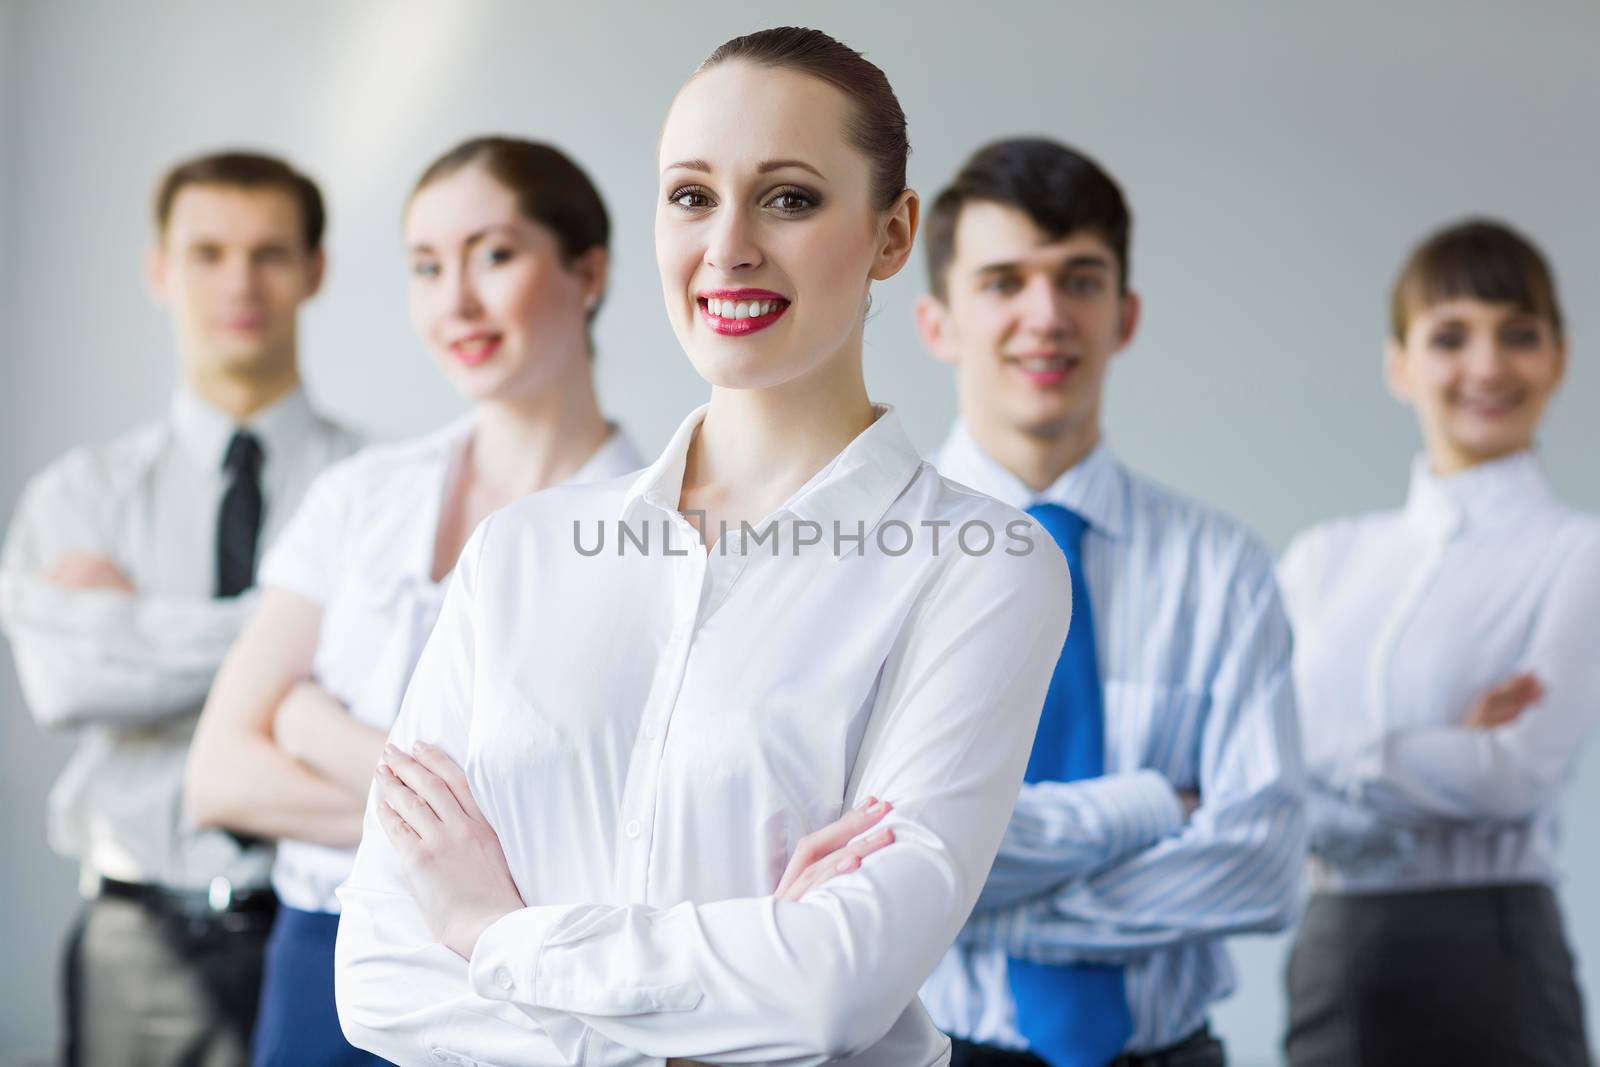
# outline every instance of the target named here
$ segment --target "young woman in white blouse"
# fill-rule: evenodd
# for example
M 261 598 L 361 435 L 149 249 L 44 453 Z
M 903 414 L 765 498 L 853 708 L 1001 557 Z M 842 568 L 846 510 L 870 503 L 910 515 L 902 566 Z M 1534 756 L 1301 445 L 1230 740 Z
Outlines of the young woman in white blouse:
M 366 450 L 323 474 L 261 568 L 262 605 L 228 656 L 214 682 L 188 762 L 187 801 L 197 822 L 280 841 L 272 879 L 282 906 L 269 943 L 253 1052 L 255 1066 L 378 1062 L 343 1041 L 333 1001 L 333 952 L 338 906 L 334 891 L 350 871 L 373 769 L 464 542 L 484 515 L 543 486 L 610 478 L 643 465 L 627 437 L 602 416 L 595 392 L 589 327 L 607 286 L 609 224 L 603 202 L 584 172 L 553 146 L 486 137 L 461 144 L 430 165 L 415 187 L 404 215 L 411 276 L 408 298 L 413 324 L 453 387 L 473 404 L 470 414 L 419 440 Z
M 1536 248 L 1502 224 L 1474 220 L 1437 233 L 1415 251 L 1394 286 L 1386 371 L 1390 389 L 1417 412 L 1425 448 L 1413 465 L 1409 498 L 1402 509 L 1327 523 L 1299 536 L 1282 561 L 1281 585 L 1296 636 L 1294 661 L 1312 781 L 1312 843 L 1318 887 L 1301 926 L 1290 965 L 1289 1059 L 1295 1067 L 1393 1063 L 1587 1065 L 1582 1006 L 1554 892 L 1561 793 L 1600 711 L 1600 520 L 1558 503 L 1541 473 L 1534 449 L 1537 426 L 1563 375 L 1568 348 L 1553 278 Z
M 1070 608 L 1070 578 L 1054 541 L 1020 512 L 947 482 L 920 459 L 891 410 L 867 399 L 861 346 L 870 284 L 896 274 L 911 252 L 919 201 L 905 185 L 906 121 L 882 72 L 826 34 L 793 28 L 758 32 L 720 46 L 675 97 L 661 133 L 655 245 L 669 320 L 711 395 L 643 475 L 539 493 L 487 519 L 469 542 L 387 748 L 356 866 L 342 893 L 336 984 L 341 1022 L 353 1042 L 399 1063 L 606 1064 L 824 1062 L 922 1067 L 947 1062 L 948 1044 L 921 1009 L 916 993 L 973 907 L 1015 800 Z M 877 796 L 893 801 L 894 845 L 786 894 L 772 887 L 806 837 Z

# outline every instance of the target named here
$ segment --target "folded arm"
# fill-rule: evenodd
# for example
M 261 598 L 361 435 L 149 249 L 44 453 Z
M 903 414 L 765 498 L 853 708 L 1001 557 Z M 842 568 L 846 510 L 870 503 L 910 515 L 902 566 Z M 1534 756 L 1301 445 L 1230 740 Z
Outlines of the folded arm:
M 351 846 L 358 842 L 365 799 L 314 771 L 279 748 L 273 736 L 273 719 L 280 703 L 309 673 L 320 629 L 321 607 L 301 596 L 269 588 L 262 598 L 260 611 L 252 618 L 217 674 L 190 749 L 185 784 L 186 803 L 196 823 L 276 839 L 288 838 L 339 847 Z
M 962 934 L 962 941 L 1003 945 L 1008 954 L 1047 963 L 1126 960 L 1186 941 L 1243 932 L 1283 929 L 1294 915 L 1306 852 L 1306 822 L 1303 807 L 1304 779 L 1290 673 L 1288 630 L 1269 582 L 1244 605 L 1211 690 L 1211 705 L 1202 735 L 1200 805 L 1183 832 L 1167 837 L 1129 857 L 1067 883 L 1042 898 L 976 916 Z
M 1349 773 L 1338 784 L 1353 799 L 1394 821 L 1521 821 L 1547 807 L 1570 776 L 1584 743 L 1600 717 L 1600 655 L 1596 646 L 1596 604 L 1600 604 L 1600 538 L 1589 538 L 1568 554 L 1536 622 L 1522 667 L 1539 680 L 1543 695 L 1512 721 L 1486 728 L 1465 724 L 1393 731 L 1345 765 Z
M 437 1028 L 465 993 L 445 976 L 465 976 L 472 1003 L 513 1006 L 570 1056 L 596 1032 L 612 1045 L 649 1055 L 726 1062 L 819 1064 L 872 1046 L 914 1002 L 918 989 L 971 909 L 1001 836 L 1020 780 L 1051 668 L 1064 636 L 1070 592 L 1060 557 L 1013 558 L 1007 583 L 982 566 L 951 573 L 923 606 L 884 667 L 876 708 L 862 744 L 852 795 L 893 797 L 895 844 L 796 902 L 760 897 L 661 908 L 600 904 L 536 905 L 509 913 L 481 934 L 468 965 L 431 940 L 414 904 L 397 907 L 398 870 L 392 848 L 372 822 L 342 899 L 346 908 L 337 969 L 341 1017 L 354 1042 L 387 1056 L 412 1054 L 421 1031 Z M 464 710 L 471 698 L 470 569 L 462 567 L 407 697 L 394 742 L 406 748 L 421 728 L 446 731 L 433 741 L 459 763 L 464 758 Z M 444 996 L 445 1004 L 421 1021 L 422 1002 L 396 1002 L 396 987 L 414 988 L 401 972 L 425 955 L 442 980 L 417 997 Z M 449 1048 L 483 1048 L 493 1033 L 462 1027 Z M 395 941 L 373 944 L 385 923 Z

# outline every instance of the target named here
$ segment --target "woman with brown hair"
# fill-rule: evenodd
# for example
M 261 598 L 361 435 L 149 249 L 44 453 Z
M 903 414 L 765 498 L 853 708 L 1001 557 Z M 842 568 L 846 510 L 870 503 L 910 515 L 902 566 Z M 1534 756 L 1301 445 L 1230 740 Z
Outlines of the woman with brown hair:
M 1394 287 L 1385 376 L 1392 393 L 1415 409 L 1423 438 L 1404 509 L 1324 523 L 1297 538 L 1281 564 L 1281 588 L 1296 635 L 1294 664 L 1311 785 L 1312 849 L 1317 890 L 1298 933 L 1289 971 L 1289 1058 L 1294 1067 L 1344 1067 L 1351 1064 L 1519 1064 L 1573 1067 L 1589 1063 L 1581 1004 L 1555 893 L 1561 796 L 1583 742 L 1600 715 L 1600 520 L 1559 503 L 1547 485 L 1534 450 L 1537 428 L 1564 372 L 1568 345 L 1553 279 L 1543 257 L 1525 238 L 1497 222 L 1473 221 L 1443 229 L 1415 250 Z
M 471 413 L 420 440 L 367 449 L 321 476 L 261 567 L 262 603 L 223 664 L 202 715 L 188 764 L 187 803 L 196 822 L 279 842 L 272 881 L 282 904 L 268 945 L 261 1005 L 252 1046 L 255 1066 L 372 1063 L 375 1058 L 348 1045 L 339 1031 L 333 995 L 333 954 L 339 907 L 334 891 L 349 873 L 373 769 L 466 538 L 487 513 L 545 486 L 609 478 L 643 465 L 627 436 L 602 416 L 594 388 L 589 328 L 607 282 L 609 225 L 605 208 L 588 177 L 555 147 L 511 138 L 479 138 L 459 145 L 427 167 L 407 203 L 404 222 L 411 276 L 408 299 L 413 325 L 455 390 L 473 403 Z
M 661 133 L 655 237 L 665 305 L 677 337 L 712 393 L 640 476 L 541 492 L 490 518 L 470 540 L 387 747 L 356 866 L 344 888 L 336 970 L 340 1018 L 352 1041 L 400 1063 L 651 1064 L 675 1058 L 722 1063 L 848 1063 L 922 1067 L 948 1062 L 949 1045 L 921 1008 L 916 994 L 973 906 L 1011 813 L 1070 611 L 1070 577 L 1052 538 L 1021 512 L 947 482 L 919 458 L 891 409 L 870 401 L 863 381 L 863 325 L 871 284 L 898 273 L 912 250 L 919 200 L 905 184 L 906 120 L 881 70 L 819 31 L 781 28 L 719 46 L 675 97 Z M 776 894 L 771 887 L 807 841 L 843 813 L 880 814 L 890 799 L 893 847 L 817 866 Z

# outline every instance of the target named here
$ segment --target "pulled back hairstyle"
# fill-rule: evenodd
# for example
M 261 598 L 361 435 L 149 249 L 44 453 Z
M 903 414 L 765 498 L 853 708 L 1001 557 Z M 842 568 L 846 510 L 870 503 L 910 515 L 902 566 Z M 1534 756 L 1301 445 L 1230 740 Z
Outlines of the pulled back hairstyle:
M 485 136 L 467 140 L 438 157 L 424 171 L 411 192 L 412 199 L 426 187 L 469 167 L 480 167 L 511 193 L 520 213 L 530 221 L 550 229 L 557 239 L 564 265 L 570 266 L 576 259 L 595 247 L 608 248 L 610 232 L 609 217 L 599 193 L 587 174 L 568 156 L 549 144 L 502 136 Z M 587 316 L 592 323 L 602 301 L 597 301 Z
M 853 145 L 871 161 L 873 175 L 871 195 L 875 210 L 886 211 L 907 187 L 906 164 L 910 152 L 905 114 L 883 71 L 854 50 L 819 30 L 796 27 L 782 27 L 764 30 L 731 39 L 716 48 L 698 68 L 698 74 L 735 60 L 811 75 L 842 91 L 851 102 L 855 111 L 848 130 Z

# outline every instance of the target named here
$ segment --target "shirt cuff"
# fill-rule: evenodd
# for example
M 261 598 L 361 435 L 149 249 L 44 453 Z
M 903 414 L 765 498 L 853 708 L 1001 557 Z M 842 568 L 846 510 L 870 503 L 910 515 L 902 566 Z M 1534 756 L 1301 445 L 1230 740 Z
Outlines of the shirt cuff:
M 1142 769 L 1077 783 L 1090 794 L 1096 804 L 1110 815 L 1109 824 L 1114 827 L 1115 855 L 1122 856 L 1144 849 L 1181 830 L 1185 821 L 1184 809 L 1177 792 L 1165 776 L 1156 770 Z
M 468 981 L 475 993 L 487 999 L 513 1002 L 520 1006 L 582 1015 L 622 1016 L 693 1010 L 703 998 L 698 984 L 630 970 L 621 963 L 650 957 L 652 946 L 629 944 L 635 928 L 629 915 L 639 909 L 599 905 L 575 906 L 531 906 L 509 913 L 483 930 L 469 960 Z

